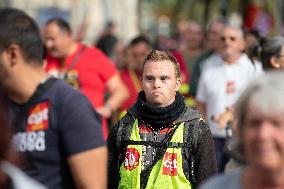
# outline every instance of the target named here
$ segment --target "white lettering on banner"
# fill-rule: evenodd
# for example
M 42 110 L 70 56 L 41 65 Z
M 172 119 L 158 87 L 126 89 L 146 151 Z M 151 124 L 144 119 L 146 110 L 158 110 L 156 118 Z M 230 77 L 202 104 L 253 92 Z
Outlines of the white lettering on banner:
M 28 118 L 28 124 L 39 124 L 43 122 L 44 120 L 48 120 L 48 108 L 43 109 L 42 111 L 35 113 L 31 114 Z
M 45 140 L 45 132 L 43 131 L 34 131 L 30 132 L 20 132 L 14 135 L 13 140 L 13 142 L 15 146 L 16 151 L 22 152 L 31 151 L 45 151 L 46 147 Z

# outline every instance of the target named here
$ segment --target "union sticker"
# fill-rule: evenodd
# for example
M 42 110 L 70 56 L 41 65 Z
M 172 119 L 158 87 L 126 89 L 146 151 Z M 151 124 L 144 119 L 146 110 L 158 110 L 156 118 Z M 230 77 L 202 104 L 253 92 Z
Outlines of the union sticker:
M 79 71 L 74 69 L 70 70 L 69 69 L 66 73 L 65 78 L 64 76 L 64 81 L 71 85 L 74 89 L 78 89 L 80 88 L 79 79 Z
M 139 164 L 139 161 L 140 155 L 137 149 L 133 148 L 127 148 L 125 159 L 124 166 L 126 170 L 132 170 L 136 168 Z
M 177 153 L 170 153 L 166 152 L 164 157 L 163 164 L 163 170 L 162 174 L 164 175 L 173 176 L 177 176 Z
M 26 131 L 33 131 L 46 130 L 48 127 L 48 121 L 49 105 L 49 101 L 44 101 L 46 102 L 42 102 L 34 106 L 29 110 L 29 114 L 27 122 L 27 126 Z

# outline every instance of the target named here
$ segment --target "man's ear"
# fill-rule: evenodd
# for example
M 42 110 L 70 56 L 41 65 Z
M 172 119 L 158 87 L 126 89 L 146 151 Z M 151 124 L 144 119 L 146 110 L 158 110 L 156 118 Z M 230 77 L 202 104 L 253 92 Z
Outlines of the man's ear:
M 178 91 L 182 83 L 182 81 L 180 77 L 178 77 L 176 82 L 176 86 L 175 91 Z
M 7 59 L 10 64 L 10 66 L 12 66 L 16 65 L 16 64 L 22 56 L 22 53 L 20 47 L 16 44 L 12 44 L 8 46 L 4 51 L 5 54 Z
M 241 51 L 245 50 L 245 40 L 243 39 L 241 39 L 239 43 L 239 46 Z
M 277 69 L 281 67 L 280 66 L 279 62 L 277 58 L 273 56 L 273 57 L 270 58 L 270 62 L 272 66 L 273 67 Z

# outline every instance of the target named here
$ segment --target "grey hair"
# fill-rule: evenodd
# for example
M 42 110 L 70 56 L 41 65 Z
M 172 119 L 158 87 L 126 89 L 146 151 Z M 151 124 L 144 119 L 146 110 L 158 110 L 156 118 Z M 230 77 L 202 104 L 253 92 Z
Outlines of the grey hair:
M 234 25 L 229 24 L 225 24 L 225 27 L 224 25 L 223 29 L 222 33 L 224 33 L 224 30 L 228 28 L 233 29 L 237 31 L 238 31 L 239 34 L 242 39 L 244 38 L 244 30 L 243 32 L 242 28 L 234 26 Z
M 223 28 L 226 24 L 224 21 L 225 20 L 219 19 L 215 19 L 217 20 L 213 20 L 209 22 L 206 26 L 206 31 L 207 33 L 212 29 L 214 25 L 222 25 Z
M 267 72 L 263 74 L 258 77 L 247 87 L 238 100 L 235 106 L 235 115 L 237 127 L 236 140 L 236 149 L 240 154 L 244 155 L 244 131 L 245 127 L 244 123 L 251 110 L 250 107 L 265 115 L 271 116 L 277 113 L 284 113 L 284 87 L 283 83 L 284 79 L 284 72 L 279 70 L 275 70 L 273 71 Z
M 262 42 L 260 53 L 260 59 L 262 63 L 264 71 L 265 70 L 273 69 L 274 68 L 271 63 L 271 58 L 274 57 L 279 57 L 281 52 L 282 47 L 284 44 L 284 38 L 280 36 L 277 36 L 266 39 L 263 43 Z

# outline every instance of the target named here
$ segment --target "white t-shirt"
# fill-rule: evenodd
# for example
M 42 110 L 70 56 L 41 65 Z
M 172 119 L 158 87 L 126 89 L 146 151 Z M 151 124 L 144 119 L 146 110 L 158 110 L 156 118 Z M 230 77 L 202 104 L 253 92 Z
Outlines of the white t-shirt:
M 215 62 L 209 66 L 204 69 L 200 78 L 196 97 L 198 101 L 202 102 L 206 104 L 207 120 L 210 127 L 212 133 L 214 137 L 219 137 L 223 138 L 226 137 L 225 129 L 220 129 L 217 123 L 211 120 L 212 116 L 218 115 L 224 112 L 226 108 L 232 106 L 237 100 L 241 93 L 251 80 L 254 76 L 258 75 L 260 71 L 257 70 L 248 57 L 244 54 L 242 54 L 238 61 L 232 64 L 225 63 L 221 58 L 216 57 L 214 58 Z
M 214 53 L 210 55 L 204 62 L 203 69 L 202 67 L 202 72 L 207 69 L 211 69 L 209 68 L 217 66 L 221 64 L 222 64 L 222 60 L 221 56 L 217 53 Z
M 241 169 L 237 169 L 233 171 L 226 174 L 222 174 L 218 176 L 216 176 L 210 179 L 200 186 L 200 189 L 239 189 L 244 189 L 243 184 L 241 180 L 241 176 L 243 172 L 243 170 Z

